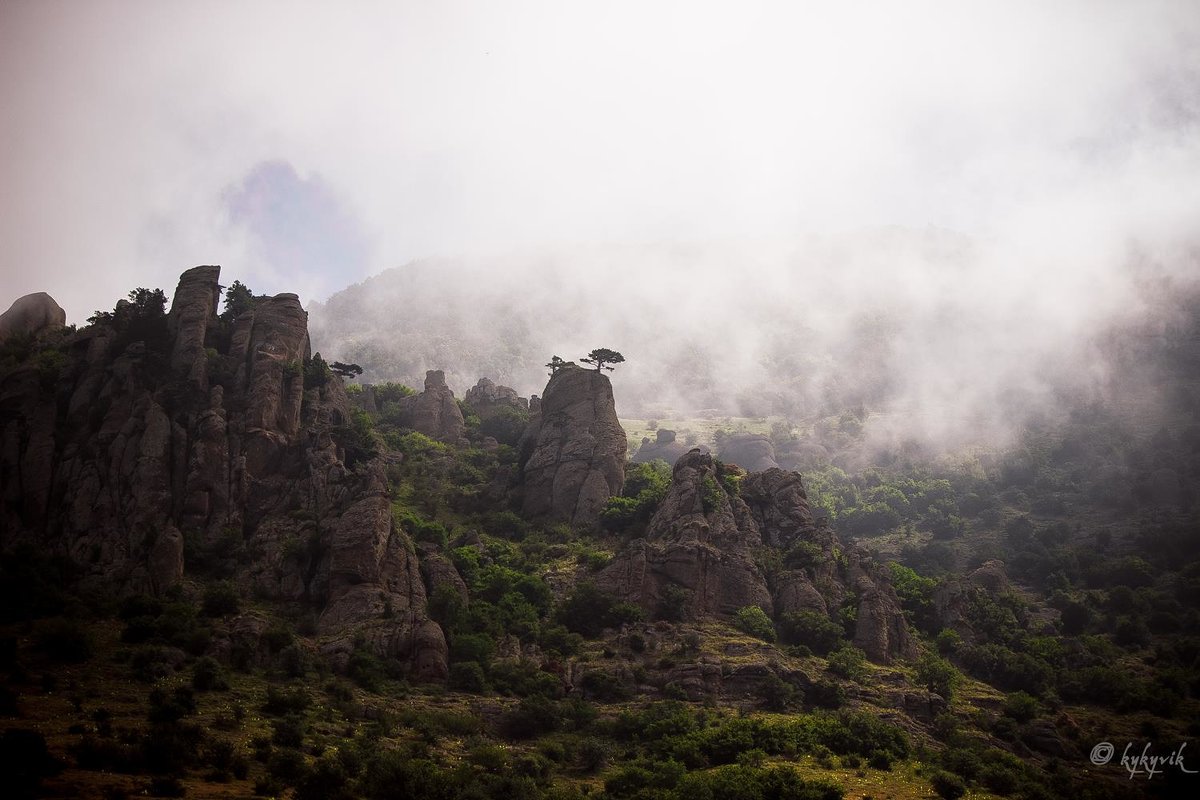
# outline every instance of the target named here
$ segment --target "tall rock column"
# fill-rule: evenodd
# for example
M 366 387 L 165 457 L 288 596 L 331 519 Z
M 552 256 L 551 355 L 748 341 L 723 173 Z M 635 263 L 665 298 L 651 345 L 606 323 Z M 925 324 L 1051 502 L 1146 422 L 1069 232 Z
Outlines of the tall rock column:
M 523 438 L 522 451 L 529 454 L 522 467 L 523 488 L 523 511 L 526 515 L 583 525 L 595 525 L 607 500 L 620 492 L 623 485 L 627 440 L 616 414 L 611 383 L 604 374 L 574 366 L 560 368 L 552 377 L 544 392 L 539 414 L 531 423 Z
M 192 383 L 207 390 L 207 371 L 204 345 L 209 321 L 215 317 L 221 293 L 219 282 L 220 266 L 198 266 L 183 272 L 172 300 L 172 307 L 168 317 L 168 329 L 174 340 L 171 358 L 172 369 L 177 373 L 186 374 Z

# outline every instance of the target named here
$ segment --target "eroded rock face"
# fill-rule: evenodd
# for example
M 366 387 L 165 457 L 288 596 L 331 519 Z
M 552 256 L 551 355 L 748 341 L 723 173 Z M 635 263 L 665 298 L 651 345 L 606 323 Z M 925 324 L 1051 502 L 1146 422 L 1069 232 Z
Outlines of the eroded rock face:
M 750 472 L 760 471 L 773 468 L 778 468 L 773 445 L 768 437 L 755 434 L 735 434 L 726 438 L 719 446 L 719 458 L 725 462 L 735 464 Z
M 339 378 L 305 390 L 302 364 L 310 356 L 306 313 L 293 293 L 266 298 L 230 324 L 217 319 L 219 267 L 200 267 L 184 272 L 159 339 L 129 342 L 127 333 L 102 325 L 87 328 L 68 339 L 69 360 L 52 387 L 30 366 L 0 375 L 0 547 L 28 541 L 78 563 L 85 584 L 102 584 L 129 592 L 161 593 L 192 569 L 183 554 L 194 551 L 224 562 L 245 591 L 278 600 L 304 602 L 321 611 L 320 631 L 335 651 L 362 633 L 383 653 L 407 660 L 416 674 L 433 677 L 445 674 L 446 645 L 440 629 L 424 616 L 425 589 L 413 544 L 391 518 L 382 463 L 376 460 L 347 467 L 335 433 L 349 417 L 350 403 Z M 255 557 L 237 561 L 239 550 Z
M 852 604 L 858 617 L 853 642 L 878 663 L 915 656 L 915 647 L 889 578 L 862 550 L 844 544 L 831 529 L 815 521 L 799 474 L 775 468 L 742 476 L 736 493 L 730 488 L 741 471 L 732 466 L 720 467 L 708 454 L 693 449 L 676 462 L 670 490 L 648 527 L 645 538 L 631 542 L 601 573 L 597 582 L 608 591 L 641 604 L 651 615 L 657 612 L 669 593 L 687 592 L 686 614 L 730 616 L 744 606 L 757 605 L 770 615 L 804 610 L 836 618 L 844 604 Z M 783 566 L 766 575 L 754 559 L 755 548 L 764 544 L 783 552 Z
M 194 384 L 202 384 L 206 377 L 205 341 L 209 323 L 216 317 L 221 291 L 218 281 L 220 266 L 197 266 L 183 273 L 172 300 L 172 307 L 168 317 L 168 329 L 174 340 L 171 358 L 171 366 L 177 373 L 186 374 Z
M 624 482 L 624 466 L 627 447 L 625 433 L 617 418 L 611 383 L 607 377 L 596 371 L 569 366 L 558 370 L 550 380 L 542 397 L 540 411 L 531 421 L 521 442 L 523 496 L 522 505 L 525 515 L 582 525 L 594 525 L 607 499 L 619 493 Z
M 955 631 L 966 641 L 972 643 L 980 641 L 970 618 L 970 608 L 976 596 L 981 595 L 994 599 L 1010 591 L 1010 585 L 1003 562 L 994 559 L 986 562 L 967 575 L 942 581 L 934 594 L 935 613 L 941 626 Z
M 645 538 L 630 543 L 600 574 L 598 584 L 620 597 L 638 602 L 653 615 L 672 591 L 688 592 L 687 609 L 692 616 L 711 614 L 730 616 L 744 606 L 757 605 L 771 614 L 772 602 L 765 576 L 754 562 L 752 548 L 762 541 L 739 498 L 731 497 L 721 486 L 721 478 L 711 456 L 694 449 L 675 463 L 670 490 L 649 524 Z M 739 527 L 738 517 L 750 524 Z
M 447 387 L 443 370 L 431 370 L 426 373 L 424 391 L 401 400 L 401 424 L 423 434 L 445 442 L 456 442 L 464 436 L 465 425 L 462 413 L 452 391 Z
M 672 465 L 689 450 L 687 446 L 676 440 L 676 432 L 668 429 L 658 429 L 654 440 L 644 439 L 641 445 L 631 460 L 636 463 L 644 463 L 658 459 L 663 460 Z
M 63 327 L 66 323 L 66 313 L 50 295 L 44 292 L 38 292 L 23 296 L 14 301 L 8 310 L 0 315 L 0 343 L 15 335 L 36 336 L 51 329 Z
M 483 419 L 495 413 L 500 409 L 510 408 L 522 411 L 529 411 L 529 401 L 525 398 L 519 396 L 515 390 L 509 387 L 496 384 L 485 376 L 478 380 L 476 385 L 467 391 L 464 400 L 465 405 L 475 412 Z

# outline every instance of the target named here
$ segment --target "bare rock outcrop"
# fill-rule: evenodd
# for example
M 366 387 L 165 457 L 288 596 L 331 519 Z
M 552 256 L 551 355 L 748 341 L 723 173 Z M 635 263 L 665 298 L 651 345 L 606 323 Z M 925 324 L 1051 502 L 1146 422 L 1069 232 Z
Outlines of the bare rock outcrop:
M 515 390 L 509 387 L 497 384 L 488 378 L 482 376 L 474 387 L 469 388 L 464 397 L 464 404 L 483 419 L 487 418 L 502 409 L 509 408 L 521 411 L 529 411 L 529 400 L 519 396 Z
M 754 472 L 779 467 L 775 457 L 774 447 L 768 436 L 755 434 L 733 434 L 721 441 L 718 450 L 720 459 L 726 462 L 736 464 L 749 472 Z
M 836 618 L 844 606 L 852 606 L 857 618 L 853 641 L 872 660 L 881 663 L 916 655 L 915 645 L 887 574 L 860 549 L 843 543 L 831 529 L 813 519 L 800 474 L 775 468 L 748 474 L 731 465 L 721 465 L 709 455 L 694 449 L 676 462 L 670 489 L 650 523 L 645 537 L 629 543 L 598 576 L 598 585 L 613 594 L 637 602 L 654 615 L 670 594 L 686 593 L 686 614 L 731 616 L 744 606 L 757 605 L 770 615 L 804 610 Z M 765 573 L 754 558 L 755 550 L 763 544 L 781 552 L 783 564 Z
M 874 662 L 888 663 L 897 657 L 910 658 L 916 654 L 916 648 L 888 575 L 860 548 L 842 542 L 832 529 L 814 519 L 799 473 L 774 468 L 748 474 L 740 483 L 740 492 L 765 544 L 778 548 L 784 553 L 783 566 L 772 576 L 776 614 L 805 610 L 834 617 L 844 604 L 854 605 L 856 622 L 853 642 Z
M 174 341 L 171 358 L 172 369 L 181 374 L 187 375 L 194 384 L 201 384 L 206 380 L 205 343 L 209 323 L 216 316 L 221 290 L 218 280 L 220 272 L 220 266 L 198 266 L 183 272 L 172 300 L 172 307 L 168 317 L 168 330 Z
M 1003 562 L 994 559 L 985 562 L 967 575 L 942 581 L 934 594 L 935 613 L 941 626 L 955 631 L 967 642 L 975 642 L 979 639 L 971 619 L 971 607 L 976 598 L 981 595 L 994 599 L 1012 590 Z
M 360 635 L 381 653 L 405 660 L 419 677 L 445 677 L 446 643 L 440 628 L 425 616 L 425 589 L 417 555 L 407 535 L 392 519 L 381 460 L 348 463 L 341 440 L 351 404 L 337 376 L 305 386 L 304 366 L 310 357 L 307 316 L 294 293 L 261 299 L 234 321 L 217 317 L 219 267 L 198 267 L 183 274 L 170 313 L 139 320 L 137 328 L 117 314 L 64 339 L 68 362 L 52 376 L 27 363 L 0 375 L 0 548 L 27 541 L 76 563 L 83 585 L 101 584 L 127 592 L 163 593 L 198 565 L 187 563 L 186 552 L 232 575 L 245 591 L 276 600 L 306 603 L 319 612 L 324 646 L 341 653 Z
M 542 398 L 539 412 L 530 422 L 521 442 L 522 464 L 523 511 L 528 516 L 587 525 L 595 524 L 606 501 L 620 492 L 624 481 L 624 468 L 627 445 L 625 433 L 617 418 L 611 383 L 605 374 L 571 365 L 558 370 L 549 381 Z
M 23 296 L 14 301 L 7 311 L 0 315 L 0 343 L 13 336 L 26 335 L 35 337 L 45 331 L 66 326 L 66 313 L 51 296 L 43 291 Z
M 400 401 L 401 413 L 401 424 L 423 434 L 445 442 L 456 442 L 464 436 L 465 424 L 462 413 L 452 391 L 447 387 L 443 370 L 429 370 L 426 374 L 423 392 L 405 398 Z
M 739 527 L 739 517 L 748 522 L 744 504 L 722 487 L 722 478 L 711 456 L 695 449 L 676 462 L 669 492 L 650 522 L 645 538 L 630 543 L 601 573 L 597 584 L 619 596 L 637 602 L 654 614 L 672 590 L 688 592 L 687 612 L 694 616 L 713 614 L 728 616 L 745 606 L 758 605 L 770 614 L 773 607 L 765 576 L 754 561 L 752 548 L 762 543 L 755 525 Z
M 690 449 L 686 445 L 676 440 L 676 432 L 672 430 L 659 428 L 656 432 L 655 440 L 651 441 L 646 437 L 631 460 L 636 463 L 644 463 L 659 459 L 663 460 L 672 465 Z

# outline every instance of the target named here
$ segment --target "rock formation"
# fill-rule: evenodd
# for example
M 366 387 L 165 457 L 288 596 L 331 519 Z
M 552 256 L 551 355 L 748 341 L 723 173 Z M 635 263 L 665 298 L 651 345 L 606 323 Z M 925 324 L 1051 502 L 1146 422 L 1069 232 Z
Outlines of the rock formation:
M 770 614 L 772 603 L 765 576 L 754 561 L 752 548 L 762 543 L 754 524 L 738 526 L 746 517 L 745 505 L 721 488 L 721 477 L 711 456 L 695 449 L 676 462 L 669 491 L 650 523 L 644 538 L 630 543 L 602 572 L 597 583 L 619 597 L 633 599 L 654 614 L 672 589 L 686 591 L 688 612 L 694 616 L 708 614 L 731 615 L 744 606 L 758 605 Z
M 14 301 L 8 310 L 0 315 L 0 343 L 13 336 L 20 335 L 36 336 L 45 331 L 65 326 L 66 320 L 65 312 L 50 295 L 44 292 L 38 292 L 23 296 Z
M 940 625 L 956 632 L 967 642 L 974 643 L 980 640 L 971 621 L 971 608 L 975 600 L 982 595 L 994 600 L 1012 590 L 1002 561 L 993 559 L 984 563 L 967 575 L 948 579 L 941 582 L 934 594 L 935 613 Z
M 476 385 L 468 390 L 464 397 L 464 404 L 484 420 L 501 409 L 508 408 L 524 411 L 529 411 L 529 401 L 525 398 L 519 396 L 515 390 L 509 387 L 496 384 L 485 376 L 478 380 Z
M 447 650 L 440 629 L 424 617 L 425 590 L 413 545 L 391 517 L 383 465 L 378 459 L 347 466 L 339 439 L 351 406 L 339 378 L 330 377 L 306 388 L 304 366 L 310 355 L 306 313 L 293 293 L 259 299 L 254 308 L 228 323 L 217 317 L 219 267 L 198 267 L 183 273 L 170 311 L 135 326 L 119 322 L 94 324 L 67 338 L 68 362 L 51 381 L 33 365 L 23 365 L 0 375 L 0 547 L 26 541 L 76 562 L 86 583 L 102 583 L 129 592 L 157 593 L 215 564 L 258 596 L 310 604 L 321 611 L 320 628 L 329 648 L 345 650 L 360 633 L 381 652 L 407 660 L 417 676 L 444 676 Z
M 595 525 L 608 498 L 619 493 L 624 482 L 624 468 L 627 440 L 616 414 L 611 383 L 605 374 L 571 365 L 558 370 L 551 378 L 543 394 L 539 413 L 532 418 L 521 443 L 523 496 L 522 507 L 526 515 L 582 525 Z
M 736 464 L 746 470 L 753 472 L 778 467 L 772 442 L 767 436 L 755 434 L 733 434 L 721 441 L 718 450 L 720 459 L 728 463 Z
M 853 641 L 872 660 L 886 664 L 894 658 L 915 656 L 915 647 L 889 578 L 860 549 L 844 545 L 832 530 L 814 521 L 799 474 L 775 468 L 744 475 L 736 466 L 721 467 L 707 454 L 694 449 L 676 461 L 670 490 L 648 526 L 645 538 L 633 541 L 600 573 L 599 585 L 616 595 L 636 601 L 654 615 L 670 592 L 686 592 L 688 615 L 714 614 L 729 616 L 744 606 L 755 605 L 776 615 L 791 611 L 811 611 L 835 618 L 845 604 L 855 607 L 857 621 Z M 783 566 L 768 575 L 755 563 L 754 550 L 763 544 L 784 552 Z
M 658 429 L 654 442 L 644 437 L 641 445 L 631 460 L 636 463 L 643 463 L 659 459 L 663 460 L 672 465 L 690 449 L 681 442 L 676 441 L 676 432 L 668 429 Z
M 426 435 L 444 442 L 456 442 L 464 436 L 465 428 L 464 418 L 453 393 L 446 384 L 444 372 L 440 370 L 429 370 L 426 374 L 423 392 L 404 398 L 400 401 L 401 413 L 401 424 Z

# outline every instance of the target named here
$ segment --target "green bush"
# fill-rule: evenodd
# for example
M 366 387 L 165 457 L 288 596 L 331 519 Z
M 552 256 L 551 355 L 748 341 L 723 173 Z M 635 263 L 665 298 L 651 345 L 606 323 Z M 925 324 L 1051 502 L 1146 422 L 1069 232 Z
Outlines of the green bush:
M 940 771 L 933 774 L 931 778 L 931 786 L 938 796 L 947 800 L 956 800 L 966 794 L 966 784 L 959 776 L 945 771 Z
M 36 627 L 35 640 L 37 648 L 53 661 L 71 664 L 87 661 L 93 654 L 93 645 L 91 635 L 87 628 L 79 622 L 63 618 L 56 618 L 43 622 Z
M 823 614 L 809 611 L 785 612 L 780 616 L 777 626 L 780 640 L 786 644 L 807 646 L 813 653 L 823 656 L 838 647 L 843 638 L 843 628 Z
M 201 692 L 226 690 L 230 687 L 223 668 L 217 661 L 209 657 L 204 657 L 197 660 L 193 666 L 192 683 L 194 689 Z
M 645 615 L 638 606 L 622 601 L 599 589 L 592 582 L 585 582 L 579 584 L 564 600 L 557 612 L 557 619 L 570 630 L 589 638 L 596 638 L 607 628 L 615 628 L 629 622 L 641 621 Z
M 860 680 L 866 673 L 866 657 L 864 652 L 859 648 L 849 645 L 845 645 L 829 655 L 827 661 L 829 671 L 844 678 L 852 680 Z
M 739 630 L 768 642 L 774 642 L 776 638 L 775 628 L 764 611 L 759 606 L 746 606 L 737 612 L 734 619 L 734 624 Z
M 477 661 L 462 661 L 451 664 L 449 672 L 448 687 L 452 689 L 478 694 L 486 693 L 487 685 L 483 668 Z
M 238 613 L 240 606 L 240 599 L 234 586 L 228 582 L 219 582 L 208 586 L 205 591 L 202 602 L 202 610 L 204 615 L 210 617 L 224 617 Z

